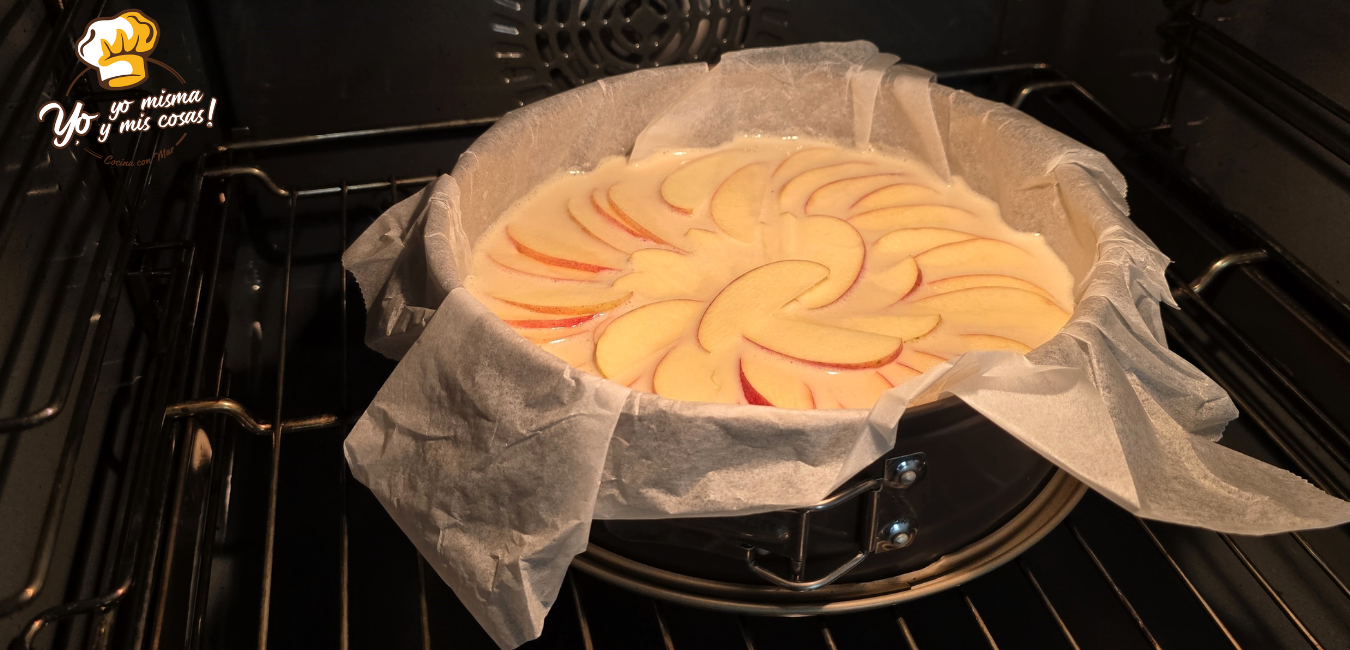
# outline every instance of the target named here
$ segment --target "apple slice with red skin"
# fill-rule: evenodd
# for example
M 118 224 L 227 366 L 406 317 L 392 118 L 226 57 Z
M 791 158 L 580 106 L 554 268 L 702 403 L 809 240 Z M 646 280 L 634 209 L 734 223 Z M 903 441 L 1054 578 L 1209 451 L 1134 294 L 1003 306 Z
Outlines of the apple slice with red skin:
M 556 290 L 543 290 L 525 291 L 516 289 L 512 292 L 502 291 L 489 296 L 504 303 L 534 312 L 566 316 L 575 316 L 601 313 L 617 307 L 628 301 L 633 293 L 602 286 L 595 288 L 573 285 L 560 285 Z
M 1069 314 L 1042 294 L 1015 287 L 995 286 L 979 286 L 933 295 L 910 302 L 916 313 L 938 313 L 944 316 L 953 313 L 993 313 L 1000 317 L 1007 313 L 1033 314 L 1067 320 Z
M 608 200 L 609 214 L 638 236 L 658 244 L 681 250 L 674 242 L 679 239 L 677 233 L 663 231 L 662 224 L 669 230 L 668 222 L 662 212 L 669 216 L 672 211 L 658 205 L 655 201 L 644 201 L 641 191 L 630 183 L 620 182 L 610 187 L 606 194 Z
M 715 356 L 704 350 L 694 341 L 685 341 L 674 346 L 656 366 L 653 376 L 653 392 L 666 398 L 689 401 L 710 402 L 718 401 L 720 390 L 716 376 L 717 367 Z
M 712 196 L 709 215 L 722 231 L 741 242 L 749 242 L 753 240 L 758 229 L 770 173 L 765 164 L 751 164 L 743 167 L 733 173 L 722 182 Z
M 786 304 L 829 276 L 829 268 L 819 263 L 802 260 L 783 260 L 756 267 L 733 280 L 711 301 L 698 326 L 698 342 L 705 350 L 715 352 L 741 340 L 742 333 L 759 322 L 769 318 Z
M 832 303 L 848 292 L 858 279 L 865 261 L 866 247 L 861 235 L 845 221 L 834 217 L 820 215 L 798 219 L 788 214 L 783 214 L 784 224 L 792 226 L 783 230 L 792 232 L 792 240 L 785 242 L 786 257 L 809 260 L 822 264 L 830 270 L 826 279 L 800 296 L 798 302 L 808 308 L 818 308 Z
M 589 321 L 593 319 L 597 314 L 588 314 L 584 315 L 559 319 L 510 320 L 503 321 L 514 328 L 523 329 L 546 329 L 571 328 Z
M 978 226 L 980 220 L 972 213 L 956 208 L 939 205 L 913 205 L 878 209 L 851 216 L 848 221 L 873 240 L 895 230 L 926 227 L 946 228 L 960 231 L 971 230 Z
M 779 209 L 800 215 L 805 214 L 805 205 L 809 196 L 823 185 L 844 178 L 865 175 L 877 169 L 874 164 L 863 162 L 841 162 L 811 169 L 800 173 L 790 179 L 779 189 Z
M 648 304 L 623 314 L 611 321 L 597 339 L 595 349 L 595 365 L 602 375 L 608 378 L 626 378 L 647 360 L 671 345 L 680 337 L 688 332 L 703 309 L 703 303 L 693 300 L 669 300 Z
M 509 244 L 496 248 L 487 253 L 487 257 L 494 263 L 512 272 L 543 279 L 583 282 L 595 282 L 599 277 L 595 271 L 583 271 L 571 268 L 547 264 L 521 254 L 517 249 Z
M 731 173 L 744 166 L 747 156 L 746 152 L 738 150 L 728 150 L 708 154 L 687 162 L 666 177 L 660 188 L 661 197 L 667 205 L 678 211 L 689 214 L 711 197 L 713 193 Z
M 767 359 L 764 355 L 746 354 L 740 358 L 740 378 L 743 392 L 748 404 L 794 409 L 815 409 L 815 402 L 811 390 L 801 378 L 782 362 Z
M 832 313 L 839 312 L 853 314 L 875 312 L 896 304 L 918 287 L 921 280 L 919 268 L 912 258 L 908 258 L 890 268 L 879 271 L 865 270 L 851 289 L 835 303 L 824 308 Z
M 573 315 L 563 315 L 547 314 L 506 302 L 485 294 L 482 302 L 489 310 L 509 325 L 518 329 L 568 328 L 577 331 L 591 329 L 597 322 L 595 318 L 599 313 L 585 313 Z
M 655 241 L 645 235 L 645 229 L 625 218 L 621 218 L 615 214 L 606 190 L 595 188 L 590 195 L 590 204 L 595 213 L 635 239 L 643 241 L 653 242 Z
M 805 213 L 811 215 L 817 214 L 844 217 L 848 215 L 859 200 L 880 187 L 889 186 L 906 176 L 902 174 L 884 173 L 849 177 L 825 183 L 811 193 L 805 202 Z
M 597 207 L 593 191 L 591 194 L 574 196 L 569 199 L 567 208 L 570 219 L 580 228 L 598 240 L 615 249 L 625 253 L 630 253 L 650 246 L 652 242 L 625 227 L 615 218 Z
M 1030 269 L 1038 266 L 1038 260 L 1029 252 L 1012 244 L 999 240 L 984 238 L 976 238 L 942 245 L 928 250 L 914 257 L 924 275 L 930 282 L 960 275 L 996 273 L 1009 269 Z
M 754 344 L 792 359 L 816 365 L 844 369 L 860 369 L 880 367 L 895 360 L 901 352 L 903 341 L 899 338 L 790 318 L 771 318 L 757 323 L 746 331 L 745 338 Z
M 913 299 L 975 287 L 1008 287 L 1021 289 L 1040 294 L 1052 300 L 1053 298 L 1048 291 L 1037 285 L 1022 279 L 1000 274 L 968 274 L 955 276 L 933 281 L 926 284 L 909 297 Z
M 827 147 L 818 147 L 799 150 L 790 155 L 777 165 L 773 172 L 773 179 L 785 179 L 794 177 L 810 169 L 827 165 L 838 161 L 839 155 L 839 149 Z
M 889 295 L 894 297 L 889 304 L 893 304 L 903 299 L 915 290 L 922 281 L 922 271 L 913 258 L 907 258 L 887 269 L 872 274 L 871 280 L 876 284 L 887 291 Z
M 598 323 L 597 314 L 586 314 L 575 316 L 559 316 L 542 314 L 494 299 L 485 296 L 483 303 L 486 307 L 526 339 L 539 344 L 552 342 L 594 332 Z
M 1012 287 L 973 287 L 918 299 L 905 305 L 910 313 L 935 313 L 941 315 L 944 324 L 963 334 L 986 334 L 1012 339 L 1034 348 L 1046 342 L 1058 332 L 1069 320 L 1070 314 L 1041 294 Z
M 923 337 L 933 331 L 941 321 L 941 316 L 936 314 L 928 315 L 907 316 L 903 315 L 870 315 L 849 317 L 841 320 L 839 324 L 850 329 L 895 337 L 907 342 Z
M 905 366 L 920 372 L 925 372 L 933 367 L 947 361 L 942 357 L 915 349 L 914 346 L 907 346 L 899 357 L 897 362 Z
M 573 237 L 569 229 L 551 228 L 546 234 L 529 227 L 517 227 L 513 224 L 505 228 L 506 237 L 518 252 L 524 256 L 548 265 L 595 273 L 618 270 L 622 265 L 622 254 L 577 228 L 571 228 L 577 233 Z
M 933 189 L 920 185 L 908 183 L 897 183 L 878 188 L 859 198 L 849 207 L 854 212 L 860 213 L 889 207 L 906 206 L 938 203 L 941 198 L 941 194 Z
M 959 231 L 942 228 L 921 227 L 896 230 L 882 236 L 868 249 L 871 263 L 886 266 L 908 257 L 912 257 L 942 245 L 974 239 L 975 235 Z
M 922 374 L 921 371 L 901 363 L 899 361 L 883 366 L 876 371 L 894 386 L 898 386 L 909 380 Z

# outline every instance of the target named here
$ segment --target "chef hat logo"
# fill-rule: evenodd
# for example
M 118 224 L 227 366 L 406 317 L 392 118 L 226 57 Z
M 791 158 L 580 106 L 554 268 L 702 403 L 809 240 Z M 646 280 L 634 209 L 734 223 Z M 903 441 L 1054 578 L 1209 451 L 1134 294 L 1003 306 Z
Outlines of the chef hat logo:
M 138 85 L 146 80 L 146 61 L 160 39 L 158 24 L 139 10 L 131 9 L 122 12 L 115 17 L 91 21 L 76 49 L 78 57 L 88 65 L 98 70 L 100 85 L 106 89 L 124 89 Z

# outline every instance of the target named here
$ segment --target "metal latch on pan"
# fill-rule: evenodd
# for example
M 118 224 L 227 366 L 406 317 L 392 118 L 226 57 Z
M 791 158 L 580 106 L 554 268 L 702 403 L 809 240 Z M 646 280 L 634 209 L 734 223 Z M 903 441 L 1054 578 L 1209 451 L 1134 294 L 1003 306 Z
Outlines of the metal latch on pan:
M 885 460 L 883 478 L 858 481 L 816 505 L 792 510 L 798 515 L 792 554 L 788 559 L 790 577 L 785 578 L 762 566 L 757 559 L 769 552 L 754 546 L 747 547 L 746 563 L 756 575 L 777 586 L 797 591 L 815 590 L 831 584 L 873 555 L 910 546 L 918 533 L 917 515 L 905 494 L 923 479 L 927 469 L 924 454 L 916 453 Z M 860 509 L 859 530 L 871 531 L 871 535 L 864 535 L 862 547 L 853 557 L 816 580 L 805 580 L 807 554 L 812 514 L 834 509 L 856 498 L 865 499 L 864 507 Z

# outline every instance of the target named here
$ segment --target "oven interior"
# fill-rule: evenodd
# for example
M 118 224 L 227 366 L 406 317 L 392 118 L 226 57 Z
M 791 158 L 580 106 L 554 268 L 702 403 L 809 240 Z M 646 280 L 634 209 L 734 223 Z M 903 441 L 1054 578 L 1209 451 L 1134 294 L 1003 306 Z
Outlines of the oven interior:
M 220 102 L 212 129 L 151 131 L 115 142 L 119 150 L 56 149 L 34 114 L 47 100 L 67 98 L 105 106 L 136 91 L 105 91 L 85 78 L 71 48 L 87 21 L 127 8 L 100 0 L 16 0 L 0 8 L 0 278 L 0 640 L 14 648 L 495 647 L 365 488 L 349 478 L 340 442 L 394 365 L 364 345 L 364 301 L 338 256 L 381 212 L 453 167 L 457 156 L 501 114 L 524 103 L 636 67 L 709 59 L 728 48 L 863 38 L 939 73 L 941 82 L 1018 108 L 1106 154 L 1129 180 L 1132 219 L 1175 261 L 1169 272 L 1180 310 L 1163 310 L 1170 346 L 1227 388 L 1241 411 L 1223 444 L 1288 469 L 1342 499 L 1350 495 L 1350 309 L 1343 295 L 1350 280 L 1350 166 L 1349 8 L 1328 0 L 1004 1 L 572 0 L 374 3 L 141 2 L 167 36 L 155 54 Z M 633 594 L 573 570 L 535 648 L 1038 648 L 1350 648 L 1350 528 L 1255 538 L 1142 521 L 1090 492 L 1064 522 L 1018 559 L 958 588 L 892 607 L 839 616 L 757 617 L 677 605 Z M 105 166 L 101 157 L 142 158 L 172 145 L 174 154 L 140 167 Z

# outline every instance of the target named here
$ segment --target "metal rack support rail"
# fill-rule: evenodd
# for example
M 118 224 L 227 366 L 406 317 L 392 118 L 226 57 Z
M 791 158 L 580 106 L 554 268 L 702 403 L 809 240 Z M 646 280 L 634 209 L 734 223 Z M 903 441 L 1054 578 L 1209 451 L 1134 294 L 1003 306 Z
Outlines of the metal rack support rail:
M 1183 20 L 1166 24 L 1160 28 L 1161 34 L 1170 41 L 1185 48 L 1191 60 L 1213 71 L 1217 77 L 1266 109 L 1280 119 L 1341 160 L 1350 163 L 1350 111 L 1197 17 L 1188 16 Z
M 26 605 L 38 596 L 44 586 L 51 562 L 65 505 L 68 499 L 72 472 L 85 432 L 85 425 L 102 363 L 87 363 L 76 402 L 76 412 L 69 423 L 42 521 L 35 551 L 24 586 L 0 600 L 0 617 L 10 614 Z M 96 289 L 104 284 L 109 285 L 100 309 L 84 319 L 86 327 L 90 321 L 97 321 L 91 352 L 91 358 L 100 358 L 109 338 L 121 295 L 122 283 L 107 280 L 124 276 L 131 254 L 136 246 L 136 239 L 127 226 L 134 221 L 136 198 L 129 203 L 123 201 L 135 176 L 128 170 L 119 185 L 116 198 L 106 218 L 92 270 L 104 277 L 97 283 L 91 276 L 89 288 L 80 303 L 89 303 L 92 310 L 98 306 Z M 112 257 L 113 243 L 118 226 L 123 226 L 124 233 L 116 256 Z M 147 164 L 138 196 L 144 192 L 152 173 L 151 166 Z M 76 350 L 74 362 L 69 367 L 71 384 L 79 355 Z M 133 147 L 139 147 L 142 139 L 138 136 Z M 83 349 L 84 338 L 82 334 L 78 339 Z M 67 369 L 63 360 L 62 374 Z M 106 266 L 111 256 L 111 267 Z
M 52 420 L 65 409 L 88 336 L 90 318 L 97 306 L 97 297 L 102 291 L 102 283 L 95 281 L 100 277 L 106 277 L 108 256 L 101 244 L 89 271 L 70 334 L 61 357 L 51 394 L 42 406 L 19 414 L 0 418 L 0 435 L 31 429 Z M 38 98 L 40 91 L 50 76 L 48 70 L 54 67 L 51 62 L 57 50 L 66 42 L 75 17 L 83 8 L 84 0 L 74 0 L 64 9 L 58 25 L 47 34 L 27 85 L 17 96 L 23 98 Z M 14 182 L 0 207 L 0 242 L 7 241 L 11 226 L 18 218 L 17 210 L 40 152 L 48 145 L 44 137 L 34 137 L 14 177 Z M 121 195 L 114 198 L 107 221 L 115 221 Z M 23 121 L 16 121 L 19 115 L 30 114 L 17 111 L 11 118 L 10 126 Z M 139 134 L 133 145 L 133 151 L 139 148 L 141 141 Z M 124 183 L 132 175 L 128 169 L 123 178 Z M 15 337 L 19 336 L 23 327 L 16 327 Z M 105 237 L 99 240 L 100 244 L 112 239 Z M 12 128 L 6 128 L 6 135 L 11 135 Z M 40 370 L 35 370 L 32 380 Z M 0 617 L 5 614 L 0 607 Z M 103 2 L 96 8 L 101 10 Z

